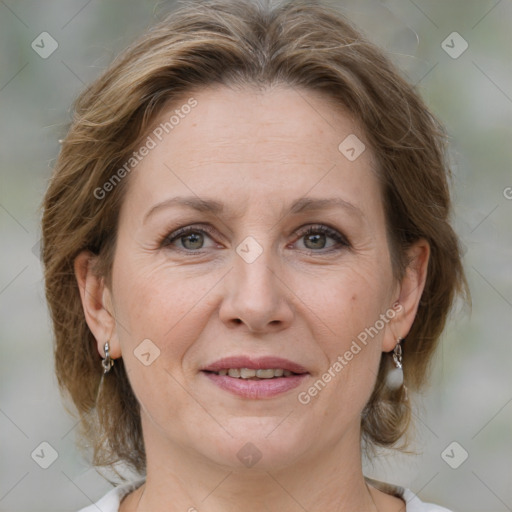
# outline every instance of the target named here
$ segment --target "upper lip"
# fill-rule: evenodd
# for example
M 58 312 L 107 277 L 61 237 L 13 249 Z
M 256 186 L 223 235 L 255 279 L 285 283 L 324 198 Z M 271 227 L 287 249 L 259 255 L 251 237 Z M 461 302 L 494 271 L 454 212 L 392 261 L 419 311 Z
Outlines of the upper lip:
M 225 369 L 236 369 L 240 368 L 257 369 L 278 369 L 288 370 L 294 373 L 309 373 L 308 370 L 299 364 L 283 358 L 271 356 L 257 357 L 243 356 L 234 356 L 222 358 L 200 369 L 203 371 L 212 371 L 216 372 Z

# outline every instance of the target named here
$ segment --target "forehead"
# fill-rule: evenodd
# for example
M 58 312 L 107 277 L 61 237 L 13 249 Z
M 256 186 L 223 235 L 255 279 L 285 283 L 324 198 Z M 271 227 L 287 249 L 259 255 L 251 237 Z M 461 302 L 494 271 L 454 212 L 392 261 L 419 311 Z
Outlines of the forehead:
M 354 119 L 316 92 L 284 86 L 262 91 L 251 88 L 234 89 L 223 86 L 216 86 L 197 91 L 161 111 L 145 142 L 152 147 L 136 167 L 130 178 L 129 196 L 134 208 L 148 208 L 175 195 L 197 196 L 201 199 L 214 196 L 222 202 L 226 213 L 241 213 L 254 203 L 281 206 L 289 198 L 295 200 L 299 197 L 339 196 L 352 202 L 357 200 L 363 209 L 370 208 L 380 201 L 380 193 L 375 173 L 375 161 L 370 149 L 364 146 L 364 134 Z

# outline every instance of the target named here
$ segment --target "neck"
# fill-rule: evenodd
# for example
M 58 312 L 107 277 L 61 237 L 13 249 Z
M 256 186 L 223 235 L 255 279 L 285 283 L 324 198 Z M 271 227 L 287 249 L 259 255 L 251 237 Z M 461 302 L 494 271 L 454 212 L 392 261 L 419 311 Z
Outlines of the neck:
M 131 498 L 121 510 L 183 511 L 220 512 L 233 512 L 241 510 L 245 512 L 295 512 L 302 509 L 311 512 L 352 512 L 356 510 L 363 512 L 375 512 L 377 508 L 363 477 L 359 441 L 359 429 L 346 434 L 335 446 L 326 446 L 323 452 L 306 453 L 292 463 L 268 466 L 258 463 L 251 467 L 220 465 L 200 455 L 191 448 L 163 441 L 154 430 L 145 439 L 146 453 L 148 462 L 146 483 Z M 147 424 L 143 431 L 147 432 L 151 427 Z

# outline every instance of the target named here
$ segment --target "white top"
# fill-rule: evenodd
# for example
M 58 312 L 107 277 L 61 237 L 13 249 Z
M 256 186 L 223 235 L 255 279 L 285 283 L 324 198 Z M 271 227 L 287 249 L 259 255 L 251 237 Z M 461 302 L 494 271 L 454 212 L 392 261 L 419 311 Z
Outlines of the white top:
M 413 492 L 408 489 L 378 482 L 367 478 L 366 480 L 373 486 L 402 499 L 406 502 L 406 512 L 451 512 L 447 509 L 430 503 L 423 503 Z M 121 501 L 128 494 L 144 483 L 144 479 L 138 481 L 126 484 L 113 488 L 96 503 L 82 509 L 77 512 L 98 512 L 98 510 L 102 512 L 118 512 Z

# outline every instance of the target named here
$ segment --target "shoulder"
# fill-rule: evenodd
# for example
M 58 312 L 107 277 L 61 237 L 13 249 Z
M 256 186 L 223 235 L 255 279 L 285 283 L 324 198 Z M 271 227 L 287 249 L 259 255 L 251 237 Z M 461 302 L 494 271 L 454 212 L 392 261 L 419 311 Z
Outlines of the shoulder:
M 380 485 L 374 485 L 378 482 L 372 481 L 373 485 L 387 492 L 403 499 L 406 503 L 406 512 L 452 512 L 447 509 L 431 503 L 422 502 L 413 492 L 408 489 L 379 482 Z M 140 486 L 144 481 L 140 480 L 135 482 L 130 483 L 119 486 L 112 489 L 99 500 L 95 503 L 87 507 L 81 509 L 77 512 L 97 512 L 99 508 L 103 512 L 117 512 L 122 499 L 128 494 Z
M 418 496 L 408 489 L 403 487 L 376 480 L 366 477 L 366 482 L 370 485 L 385 493 L 402 499 L 406 504 L 405 512 L 451 512 L 450 510 L 431 503 L 426 503 L 421 501 Z
M 406 512 L 452 512 L 447 509 L 443 507 L 430 503 L 425 503 L 420 500 L 413 492 L 408 489 L 402 489 L 401 495 L 402 499 L 406 502 Z
M 118 512 L 121 501 L 125 496 L 140 486 L 145 480 L 137 480 L 139 481 L 132 482 L 115 487 L 109 491 L 99 500 L 97 502 L 79 510 L 78 512 L 98 512 L 99 509 L 103 512 Z

